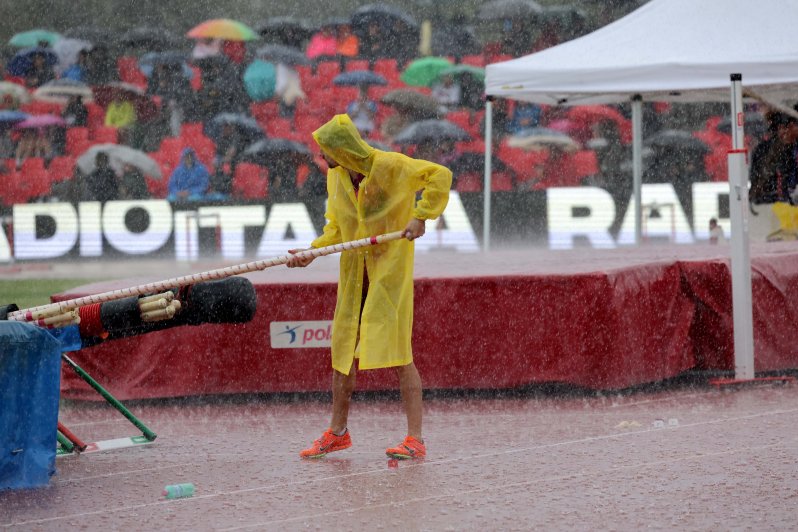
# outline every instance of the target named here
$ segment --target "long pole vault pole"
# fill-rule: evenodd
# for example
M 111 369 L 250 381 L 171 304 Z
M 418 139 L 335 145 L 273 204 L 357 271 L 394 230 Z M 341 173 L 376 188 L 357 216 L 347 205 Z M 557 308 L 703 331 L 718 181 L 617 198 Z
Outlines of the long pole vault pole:
M 404 231 L 394 232 L 333 245 L 299 252 L 294 255 L 289 254 L 271 258 L 174 278 L 82 297 L 16 311 L 8 314 L 8 320 L 17 321 L 32 321 L 59 314 L 82 306 L 168 290 L 200 282 L 226 278 L 237 275 L 262 270 L 274 266 L 285 264 L 293 257 L 303 258 L 318 257 L 401 239 L 404 235 Z

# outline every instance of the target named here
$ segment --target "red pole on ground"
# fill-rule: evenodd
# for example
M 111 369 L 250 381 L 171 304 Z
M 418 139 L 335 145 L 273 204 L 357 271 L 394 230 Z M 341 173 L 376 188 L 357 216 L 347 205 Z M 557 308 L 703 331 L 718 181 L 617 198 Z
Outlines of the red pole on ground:
M 72 442 L 79 451 L 82 451 L 86 449 L 87 445 L 58 420 L 57 428 L 68 439 Z

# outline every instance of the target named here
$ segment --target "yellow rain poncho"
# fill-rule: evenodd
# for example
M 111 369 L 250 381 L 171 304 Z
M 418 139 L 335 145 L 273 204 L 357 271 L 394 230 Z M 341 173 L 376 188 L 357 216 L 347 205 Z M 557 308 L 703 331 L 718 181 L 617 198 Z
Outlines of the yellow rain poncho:
M 376 150 L 365 143 L 347 115 L 337 115 L 312 134 L 325 154 L 341 165 L 328 171 L 327 178 L 328 201 L 326 215 L 327 223 L 321 236 L 312 242 L 312 247 L 321 247 L 404 229 L 413 217 L 424 220 L 437 218 L 446 207 L 453 174 L 441 165 L 408 157 L 402 154 Z M 348 374 L 354 357 L 359 357 L 359 370 L 407 365 L 412 361 L 411 337 L 412 333 L 414 244 L 405 238 L 375 246 L 342 252 L 340 258 L 340 274 L 332 337 L 332 367 L 341 373 Z M 365 176 L 356 195 L 347 168 Z M 361 307 L 364 278 L 364 266 L 367 271 L 369 286 L 361 318 Z M 421 198 L 416 200 L 416 191 L 422 191 Z M 360 320 L 360 339 L 358 343 L 358 324 Z

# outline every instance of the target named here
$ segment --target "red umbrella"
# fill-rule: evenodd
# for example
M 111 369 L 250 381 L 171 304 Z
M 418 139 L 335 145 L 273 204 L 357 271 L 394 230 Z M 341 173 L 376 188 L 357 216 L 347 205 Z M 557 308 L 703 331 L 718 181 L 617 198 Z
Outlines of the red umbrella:
M 135 108 L 137 120 L 142 121 L 146 121 L 152 119 L 157 113 L 157 107 L 152 99 L 146 94 L 144 90 L 137 86 L 132 84 L 120 82 L 113 82 L 109 84 L 93 87 L 95 102 L 104 108 L 107 108 L 111 101 L 118 99 L 132 102 Z
M 630 144 L 632 135 L 631 126 L 631 121 L 622 115 L 617 109 L 604 105 L 571 106 L 565 117 L 574 124 L 576 130 L 587 136 L 586 141 L 592 136 L 589 132 L 594 124 L 599 123 L 605 120 L 609 120 L 615 123 L 618 129 L 622 142 Z
M 63 118 L 56 115 L 48 114 L 44 114 L 40 115 L 33 115 L 20 122 L 15 125 L 15 128 L 25 129 L 55 126 L 65 126 L 66 124 Z

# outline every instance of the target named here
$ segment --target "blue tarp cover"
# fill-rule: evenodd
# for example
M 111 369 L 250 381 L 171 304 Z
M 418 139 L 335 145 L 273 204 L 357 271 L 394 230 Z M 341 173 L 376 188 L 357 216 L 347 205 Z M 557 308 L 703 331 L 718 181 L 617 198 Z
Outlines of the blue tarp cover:
M 49 479 L 55 472 L 56 438 L 60 381 L 60 356 L 63 344 L 46 330 L 26 323 L 0 320 L 0 490 L 12 488 L 33 488 L 47 485 Z

